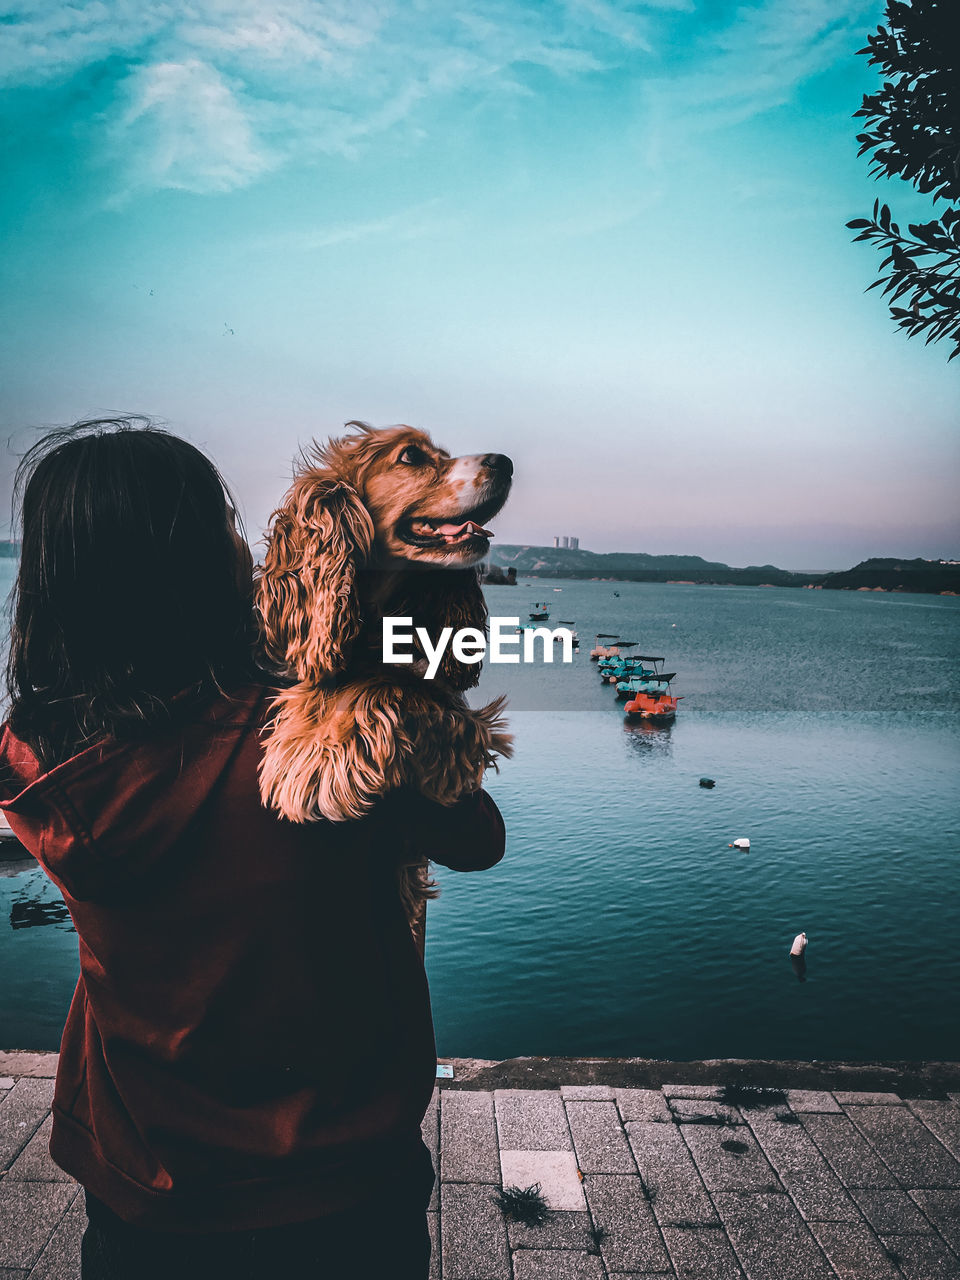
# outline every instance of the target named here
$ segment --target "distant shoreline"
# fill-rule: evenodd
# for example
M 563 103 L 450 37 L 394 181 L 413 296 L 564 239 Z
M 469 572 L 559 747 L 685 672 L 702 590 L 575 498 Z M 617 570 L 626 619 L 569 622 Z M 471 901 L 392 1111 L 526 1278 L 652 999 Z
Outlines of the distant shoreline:
M 847 570 L 817 574 L 792 572 L 768 565 L 737 568 L 691 556 L 656 556 L 639 553 L 593 553 L 588 551 L 503 544 L 492 549 L 489 566 L 502 572 L 512 567 L 523 578 L 626 582 L 651 582 L 676 585 L 749 586 L 858 591 L 960 595 L 960 563 L 914 559 L 870 558 Z
M 680 585 L 783 587 L 889 593 L 909 593 L 960 596 L 960 562 L 914 559 L 870 558 L 847 570 L 817 574 L 792 572 L 770 565 L 737 568 L 691 556 L 658 556 L 630 552 L 594 553 L 589 551 L 506 544 L 493 548 L 485 569 L 492 574 L 490 585 L 509 585 L 495 576 L 511 569 L 524 578 L 624 582 L 647 582 Z M 0 559 L 16 560 L 19 553 L 19 543 L 0 542 Z

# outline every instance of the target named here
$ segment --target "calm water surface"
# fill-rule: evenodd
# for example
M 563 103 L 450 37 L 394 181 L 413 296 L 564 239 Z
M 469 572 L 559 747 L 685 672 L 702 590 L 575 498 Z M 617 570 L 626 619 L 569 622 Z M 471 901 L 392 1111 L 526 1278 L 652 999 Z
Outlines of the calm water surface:
M 572 666 L 487 667 L 478 695 L 509 693 L 517 753 L 488 783 L 508 822 L 508 854 L 499 867 L 474 876 L 438 871 L 444 894 L 430 906 L 427 953 L 440 1053 L 492 1058 L 528 1054 L 730 1057 L 959 1059 L 960 1034 L 954 1009 L 960 976 L 960 811 L 956 787 L 960 750 L 960 601 L 950 598 L 648 584 L 543 583 L 487 589 L 492 613 L 525 615 L 534 599 L 550 599 L 553 623 L 573 619 L 585 644 Z M 76 974 L 76 938 L 54 890 L 33 865 L 25 863 L 0 880 L 0 1046 L 55 1048 Z M 660 730 L 625 725 L 621 708 L 587 656 L 596 630 L 622 632 L 665 658 L 684 699 L 675 725 Z M 788 946 L 801 929 L 810 937 L 803 982 L 791 966 Z M 749 854 L 727 847 L 737 836 L 750 836 Z M 717 779 L 714 791 L 697 786 L 702 773 Z

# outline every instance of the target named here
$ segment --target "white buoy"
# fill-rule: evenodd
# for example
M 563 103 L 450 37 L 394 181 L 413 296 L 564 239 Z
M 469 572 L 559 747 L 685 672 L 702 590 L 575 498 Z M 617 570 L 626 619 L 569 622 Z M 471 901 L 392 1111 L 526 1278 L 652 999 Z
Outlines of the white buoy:
M 803 931 L 795 937 L 790 950 L 790 955 L 796 957 L 803 956 L 808 943 L 807 935 Z
M 732 844 L 728 845 L 728 847 L 732 847 L 743 850 L 750 850 L 750 842 L 749 838 L 736 838 Z

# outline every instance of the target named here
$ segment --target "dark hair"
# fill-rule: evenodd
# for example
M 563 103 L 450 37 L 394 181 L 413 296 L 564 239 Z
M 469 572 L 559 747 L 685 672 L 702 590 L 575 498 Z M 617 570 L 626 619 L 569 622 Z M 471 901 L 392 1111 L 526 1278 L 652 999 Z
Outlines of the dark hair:
M 250 554 L 235 530 L 232 502 L 217 468 L 197 448 L 138 417 L 89 420 L 47 435 L 27 452 L 18 467 L 15 491 L 24 524 L 7 671 L 10 727 L 30 744 L 48 769 L 97 739 L 122 737 L 170 716 L 175 695 L 205 695 L 252 671 Z

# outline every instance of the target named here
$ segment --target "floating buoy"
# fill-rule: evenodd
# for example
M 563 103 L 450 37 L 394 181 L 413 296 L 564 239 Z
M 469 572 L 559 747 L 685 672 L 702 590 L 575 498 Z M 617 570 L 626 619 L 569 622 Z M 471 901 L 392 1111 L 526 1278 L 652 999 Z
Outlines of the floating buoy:
M 790 956 L 797 957 L 803 956 L 808 943 L 807 936 L 803 931 L 795 937 L 790 950 Z
M 733 842 L 727 846 L 743 850 L 750 850 L 750 842 L 749 838 L 738 838 Z
M 699 779 L 699 785 L 703 788 L 713 788 L 715 785 L 715 780 L 705 776 Z

